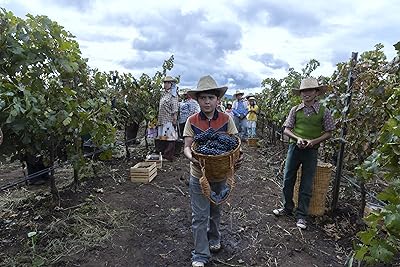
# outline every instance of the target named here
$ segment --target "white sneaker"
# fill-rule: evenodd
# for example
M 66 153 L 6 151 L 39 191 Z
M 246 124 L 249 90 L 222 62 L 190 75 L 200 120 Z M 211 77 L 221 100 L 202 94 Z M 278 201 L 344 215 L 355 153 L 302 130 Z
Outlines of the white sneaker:
M 292 215 L 290 211 L 289 211 L 284 208 L 278 208 L 276 209 L 275 209 L 272 211 L 275 216 L 279 216 L 286 215 L 288 216 Z
M 193 261 L 192 263 L 192 267 L 204 267 L 204 263 L 202 262 L 197 261 Z
M 307 223 L 305 219 L 298 219 L 296 225 L 298 228 L 302 229 L 306 229 L 307 227 Z

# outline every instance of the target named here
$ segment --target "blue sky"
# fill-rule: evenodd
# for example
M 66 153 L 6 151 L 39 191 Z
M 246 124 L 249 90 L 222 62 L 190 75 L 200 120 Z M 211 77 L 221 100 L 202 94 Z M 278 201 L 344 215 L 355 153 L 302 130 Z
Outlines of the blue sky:
M 352 51 L 362 52 L 373 49 L 375 44 L 382 43 L 389 58 L 394 57 L 395 53 L 392 45 L 400 40 L 400 4 L 396 1 L 362 1 L 358 0 L 304 1 L 287 0 L 275 1 L 201 0 L 138 1 L 116 0 L 110 1 L 96 0 L 61 0 L 57 1 L 45 0 L 0 0 L 0 5 L 23 19 L 27 13 L 34 15 L 46 15 L 60 24 L 77 37 L 83 56 L 89 59 L 89 66 L 105 71 L 116 70 L 123 72 L 131 72 L 135 77 L 145 73 L 152 75 L 171 54 L 175 55 L 175 67 L 169 74 L 182 77 L 180 87 L 195 87 L 199 78 L 204 75 L 211 74 L 219 85 L 228 85 L 230 95 L 237 89 L 249 88 L 248 91 L 258 91 L 262 80 L 268 77 L 280 78 L 285 76 L 290 66 L 299 71 L 311 59 L 316 59 L 322 64 L 313 75 L 331 75 L 337 63 L 348 60 Z

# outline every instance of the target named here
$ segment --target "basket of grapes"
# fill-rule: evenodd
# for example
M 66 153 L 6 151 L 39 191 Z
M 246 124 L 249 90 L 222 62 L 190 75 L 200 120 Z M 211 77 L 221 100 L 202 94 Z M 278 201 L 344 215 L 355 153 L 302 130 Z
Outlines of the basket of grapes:
M 202 176 L 199 180 L 203 194 L 214 204 L 217 205 L 221 204 L 227 201 L 235 185 L 234 176 L 234 169 L 235 163 L 240 156 L 240 149 L 241 141 L 238 137 L 224 133 L 215 132 L 212 128 L 210 128 L 201 134 L 195 136 L 192 146 L 192 154 L 199 162 L 202 172 Z M 225 181 L 225 184 L 217 192 L 213 192 L 209 182 L 222 182 Z
M 205 177 L 206 177 L 208 181 L 212 182 L 225 180 L 228 176 L 233 176 L 234 165 L 240 154 L 240 139 L 236 136 L 218 132 L 211 128 L 202 133 L 195 136 L 192 146 L 192 154 L 199 162 Z

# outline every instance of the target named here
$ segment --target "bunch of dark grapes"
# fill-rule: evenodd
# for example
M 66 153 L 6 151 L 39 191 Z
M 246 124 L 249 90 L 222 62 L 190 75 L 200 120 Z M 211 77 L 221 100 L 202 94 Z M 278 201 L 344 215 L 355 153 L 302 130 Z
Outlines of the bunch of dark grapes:
M 197 143 L 196 152 L 201 154 L 208 155 L 220 155 L 234 149 L 238 146 L 238 142 L 236 138 L 232 136 L 222 133 L 215 132 L 215 129 L 210 128 L 202 133 L 195 136 L 193 140 Z
M 197 135 L 195 135 L 194 140 L 198 145 L 202 145 L 206 143 L 209 140 L 213 140 L 216 133 L 214 129 L 210 128 L 208 129 L 202 133 Z

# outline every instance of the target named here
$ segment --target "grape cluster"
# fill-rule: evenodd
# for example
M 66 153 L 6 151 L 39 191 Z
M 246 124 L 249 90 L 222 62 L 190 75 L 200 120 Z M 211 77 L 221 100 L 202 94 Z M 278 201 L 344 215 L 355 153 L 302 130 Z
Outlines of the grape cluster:
M 195 135 L 194 140 L 194 141 L 200 145 L 203 144 L 209 140 L 211 140 L 213 139 L 216 132 L 215 131 L 213 128 L 210 128 L 200 134 Z
M 234 149 L 237 147 L 238 143 L 237 139 L 235 137 L 222 133 L 216 132 L 214 129 L 210 128 L 202 133 L 195 136 L 194 139 L 197 145 L 195 152 L 206 155 L 219 155 L 225 153 Z

